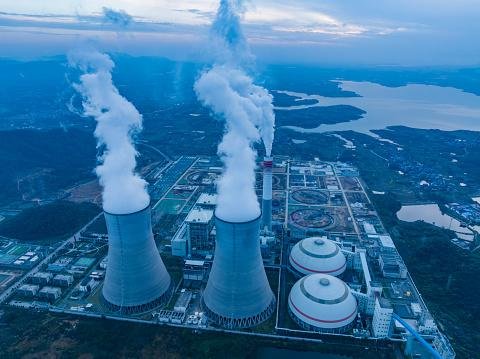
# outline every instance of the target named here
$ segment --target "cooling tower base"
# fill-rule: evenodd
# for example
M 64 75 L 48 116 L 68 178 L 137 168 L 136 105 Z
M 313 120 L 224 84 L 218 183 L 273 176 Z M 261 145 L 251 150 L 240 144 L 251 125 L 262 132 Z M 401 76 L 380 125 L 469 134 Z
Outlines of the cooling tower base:
M 112 303 L 105 299 L 103 295 L 101 296 L 103 305 L 108 311 L 124 315 L 128 315 L 144 313 L 150 311 L 154 309 L 162 306 L 168 302 L 172 295 L 175 287 L 173 281 L 171 281 L 169 288 L 158 298 L 150 302 L 141 305 L 131 306 L 120 306 Z
M 206 313 L 207 317 L 218 325 L 226 329 L 236 329 L 253 327 L 258 325 L 268 320 L 275 310 L 277 300 L 273 299 L 267 308 L 263 311 L 257 315 L 239 318 L 234 318 L 222 316 L 217 314 L 209 309 L 202 299 L 202 306 Z

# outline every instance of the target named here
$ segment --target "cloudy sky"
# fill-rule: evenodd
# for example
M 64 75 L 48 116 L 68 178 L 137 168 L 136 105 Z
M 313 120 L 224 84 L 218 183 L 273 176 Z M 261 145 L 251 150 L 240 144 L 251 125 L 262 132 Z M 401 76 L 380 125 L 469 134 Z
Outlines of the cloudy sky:
M 253 50 L 259 60 L 269 62 L 356 65 L 402 65 L 407 66 L 450 65 L 461 66 L 480 65 L 480 42 L 477 37 L 480 32 L 480 0 L 274 0 L 250 0 L 247 4 L 244 20 L 245 30 Z M 129 53 L 135 55 L 159 55 L 177 59 L 202 59 L 208 39 L 208 29 L 219 1 L 206 0 L 0 0 L 0 57 L 34 57 L 61 54 L 86 41 L 93 41 L 105 50 Z M 103 12 L 104 7 L 125 11 L 124 18 L 112 20 L 119 21 L 116 25 L 106 19 Z M 120 30 L 120 23 L 129 24 Z

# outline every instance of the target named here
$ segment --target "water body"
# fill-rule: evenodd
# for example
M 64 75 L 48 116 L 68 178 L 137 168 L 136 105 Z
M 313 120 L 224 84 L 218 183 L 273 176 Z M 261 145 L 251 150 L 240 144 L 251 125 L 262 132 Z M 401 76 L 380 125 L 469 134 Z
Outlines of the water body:
M 307 142 L 306 140 L 292 139 L 292 142 L 295 144 L 303 144 Z
M 288 128 L 303 133 L 318 133 L 347 131 L 351 130 L 378 138 L 371 130 L 385 129 L 391 126 L 404 126 L 421 129 L 438 129 L 446 131 L 465 130 L 480 131 L 480 96 L 464 92 L 454 88 L 429 85 L 414 84 L 393 88 L 370 82 L 339 81 L 340 86 L 343 90 L 354 92 L 362 97 L 326 97 L 286 91 L 278 91 L 303 100 L 315 99 L 318 103 L 304 105 L 284 107 L 277 107 L 277 110 L 292 111 L 309 108 L 339 105 L 348 105 L 356 107 L 365 111 L 364 117 L 358 120 L 333 124 L 320 124 L 317 128 L 310 129 L 294 126 L 284 126 Z
M 355 149 L 356 147 L 353 142 L 349 140 L 338 134 L 331 134 L 335 137 L 339 139 L 344 142 L 344 144 L 343 146 L 348 149 Z
M 474 237 L 474 232 L 465 227 L 462 227 L 460 222 L 454 218 L 441 212 L 440 207 L 436 204 L 426 204 L 424 205 L 409 205 L 403 206 L 397 213 L 397 218 L 403 221 L 409 222 L 422 221 L 426 222 L 441 228 L 449 229 L 455 232 L 457 237 L 460 239 L 468 241 L 473 241 Z

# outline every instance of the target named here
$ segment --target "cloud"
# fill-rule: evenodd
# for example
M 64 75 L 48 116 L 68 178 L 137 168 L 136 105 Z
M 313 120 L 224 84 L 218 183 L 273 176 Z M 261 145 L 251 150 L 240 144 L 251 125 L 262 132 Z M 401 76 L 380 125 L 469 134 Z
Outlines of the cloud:
M 132 16 L 127 13 L 123 10 L 114 10 L 110 8 L 106 7 L 103 7 L 102 10 L 103 14 L 103 18 L 105 22 L 122 27 L 126 27 L 132 23 L 134 21 Z
M 392 0 L 379 1 L 373 0 L 358 1 L 354 0 L 296 0 L 257 0 L 248 2 L 243 19 L 245 33 L 254 51 L 262 60 L 280 62 L 316 62 L 320 59 L 336 63 L 356 63 L 414 65 L 470 65 L 480 62 L 480 48 L 474 34 L 480 32 L 480 7 L 477 0 L 460 0 L 454 3 L 445 1 L 425 0 L 400 2 Z M 155 45 L 164 44 L 162 36 L 172 43 L 170 37 L 177 36 L 176 50 L 168 55 L 174 58 L 186 58 L 186 54 L 197 57 L 203 54 L 209 27 L 213 19 L 218 0 L 188 0 L 177 2 L 166 0 L 98 0 L 67 2 L 25 0 L 18 2 L 5 2 L 0 13 L 0 56 L 35 49 L 36 35 L 20 36 L 12 31 L 22 32 L 27 28 L 37 27 L 57 29 L 56 34 L 75 32 L 79 38 L 92 31 L 101 32 L 118 31 L 119 23 L 105 22 L 102 7 L 115 8 L 120 7 L 131 15 L 131 21 L 124 32 L 141 33 L 146 42 L 143 48 L 135 44 L 121 47 L 126 51 L 137 54 L 156 55 L 161 50 L 172 48 Z M 12 46 L 20 38 L 29 42 Z M 109 37 L 98 32 L 99 39 Z M 199 49 L 199 53 L 193 54 L 191 49 Z M 445 47 L 446 42 L 456 46 Z M 122 41 L 129 41 L 126 35 Z M 48 51 L 48 45 L 41 50 Z

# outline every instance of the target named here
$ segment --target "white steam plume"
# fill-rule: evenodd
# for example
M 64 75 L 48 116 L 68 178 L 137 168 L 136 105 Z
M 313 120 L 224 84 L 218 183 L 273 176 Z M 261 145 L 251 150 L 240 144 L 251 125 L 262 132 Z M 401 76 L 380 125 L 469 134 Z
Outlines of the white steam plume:
M 130 102 L 120 95 L 112 80 L 111 71 L 115 65 L 108 55 L 100 53 L 94 50 L 88 51 L 77 51 L 69 55 L 69 62 L 71 66 L 79 68 L 83 73 L 80 77 L 80 82 L 73 87 L 83 96 L 83 107 L 85 115 L 94 117 L 97 123 L 95 134 L 98 141 L 97 146 L 104 149 L 103 155 L 99 159 L 100 163 L 95 170 L 103 188 L 103 207 L 105 211 L 115 214 L 127 214 L 141 210 L 148 206 L 150 199 L 146 189 L 146 181 L 135 173 L 137 153 L 133 144 L 132 136 L 142 128 L 142 116 Z
M 243 0 L 221 0 L 212 28 L 212 42 L 215 61 L 211 69 L 204 72 L 195 84 L 195 90 L 198 98 L 204 105 L 209 107 L 226 122 L 226 132 L 218 148 L 218 152 L 225 166 L 224 173 L 218 183 L 218 198 L 216 214 L 221 219 L 234 222 L 241 222 L 251 220 L 260 215 L 260 209 L 254 188 L 255 182 L 255 165 L 256 152 L 253 148 L 253 144 L 262 140 L 265 146 L 266 154 L 270 156 L 273 142 L 275 121 L 272 101 L 272 97 L 267 90 L 255 84 L 245 69 L 250 63 L 252 58 L 240 24 L 240 17 L 243 13 Z

